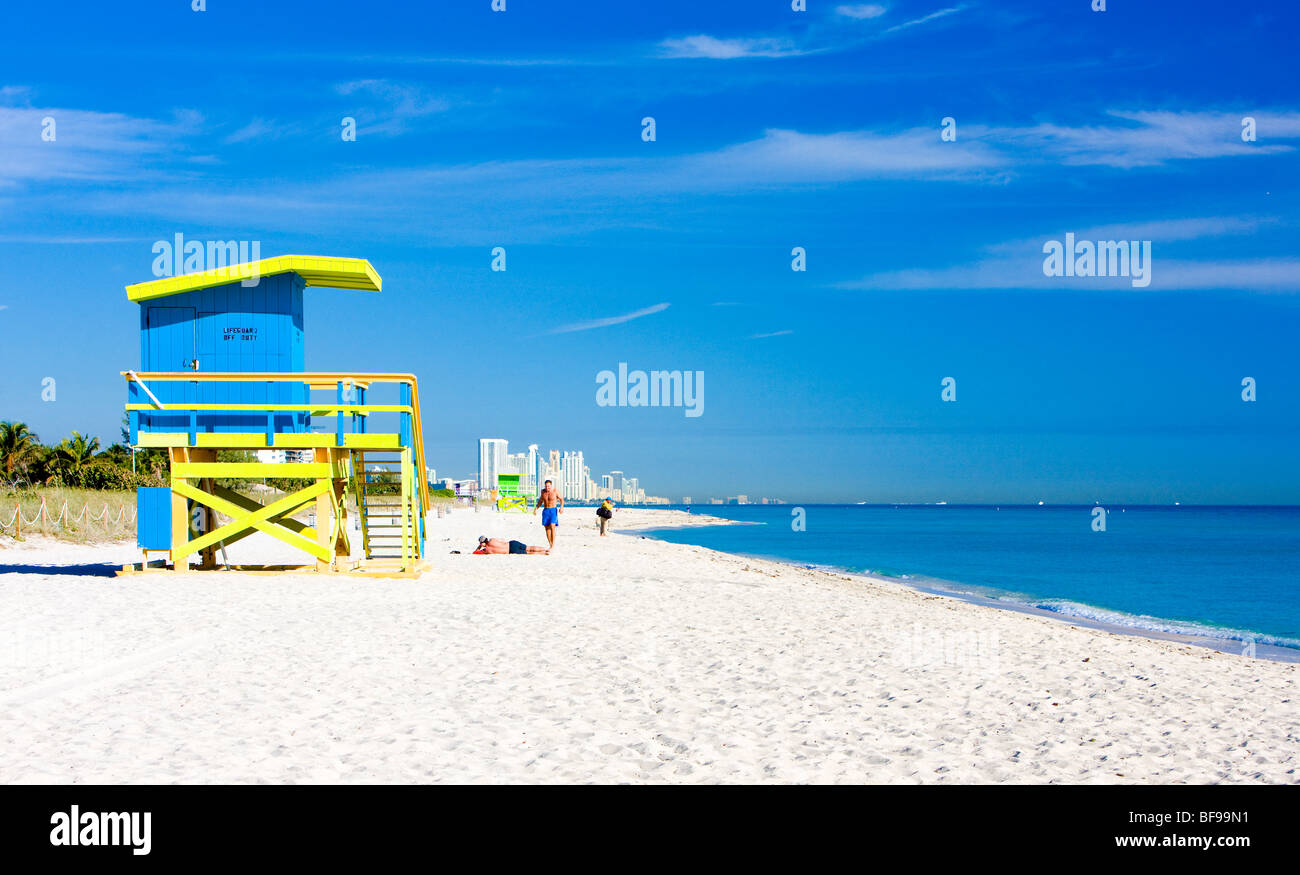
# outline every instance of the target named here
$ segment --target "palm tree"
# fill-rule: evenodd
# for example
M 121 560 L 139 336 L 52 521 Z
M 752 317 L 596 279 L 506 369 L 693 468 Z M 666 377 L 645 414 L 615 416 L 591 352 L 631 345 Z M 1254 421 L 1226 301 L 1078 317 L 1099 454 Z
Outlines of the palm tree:
M 31 464 L 40 457 L 39 438 L 29 430 L 26 424 L 19 422 L 2 421 L 0 425 L 0 464 L 7 480 L 13 481 L 16 475 L 22 475 Z
M 87 437 L 73 430 L 71 439 L 65 439 L 54 451 L 53 465 L 58 471 L 60 475 L 75 475 L 85 464 L 91 460 L 99 448 L 99 440 L 94 437 Z

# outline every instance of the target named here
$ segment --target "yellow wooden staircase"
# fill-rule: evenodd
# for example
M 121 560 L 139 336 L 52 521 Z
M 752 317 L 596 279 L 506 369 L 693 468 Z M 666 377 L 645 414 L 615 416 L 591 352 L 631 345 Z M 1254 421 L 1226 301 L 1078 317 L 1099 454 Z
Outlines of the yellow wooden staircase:
M 356 450 L 351 453 L 352 483 L 361 531 L 365 560 L 398 560 L 404 566 L 412 563 L 420 557 L 421 523 L 418 512 L 419 502 L 412 485 L 412 468 L 409 449 L 397 450 Z

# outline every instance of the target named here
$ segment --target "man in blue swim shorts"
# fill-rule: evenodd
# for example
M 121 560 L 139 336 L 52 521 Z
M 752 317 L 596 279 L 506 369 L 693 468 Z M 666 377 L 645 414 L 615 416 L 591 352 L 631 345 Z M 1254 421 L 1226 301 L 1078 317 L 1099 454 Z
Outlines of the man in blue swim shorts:
M 554 548 L 556 532 L 559 524 L 558 516 L 562 512 L 564 502 L 563 498 L 555 488 L 552 481 L 547 479 L 535 505 L 535 512 L 540 508 L 542 515 L 541 519 L 550 548 Z

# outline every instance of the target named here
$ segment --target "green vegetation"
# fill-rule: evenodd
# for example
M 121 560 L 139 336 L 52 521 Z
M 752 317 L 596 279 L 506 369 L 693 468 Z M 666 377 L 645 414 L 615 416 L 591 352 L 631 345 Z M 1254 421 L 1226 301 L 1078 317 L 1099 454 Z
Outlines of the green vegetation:
M 133 470 L 131 449 L 126 445 L 125 431 L 121 442 L 102 450 L 99 439 L 76 431 L 56 445 L 45 445 L 24 423 L 4 421 L 0 423 L 0 489 L 12 493 L 38 486 L 49 486 L 99 490 L 129 490 L 135 487 L 165 485 L 169 463 L 164 450 L 142 450 L 135 453 Z
M 22 535 L 41 533 L 73 540 L 93 541 L 125 538 L 135 533 L 135 487 L 165 485 L 169 466 L 165 452 L 156 450 L 137 451 L 132 471 L 132 453 L 124 440 L 103 450 L 98 438 L 74 431 L 70 437 L 48 446 L 23 423 L 0 421 L 0 531 L 9 538 L 16 535 L 20 526 Z

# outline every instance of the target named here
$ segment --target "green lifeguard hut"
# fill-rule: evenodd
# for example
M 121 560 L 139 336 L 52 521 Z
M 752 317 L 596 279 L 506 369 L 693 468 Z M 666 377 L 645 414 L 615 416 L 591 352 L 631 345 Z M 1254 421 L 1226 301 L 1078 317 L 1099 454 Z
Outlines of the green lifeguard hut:
M 518 474 L 501 473 L 497 475 L 498 485 L 495 491 L 495 499 L 498 510 L 503 511 L 517 510 L 528 513 L 530 501 L 537 497 L 522 484 L 522 477 Z

